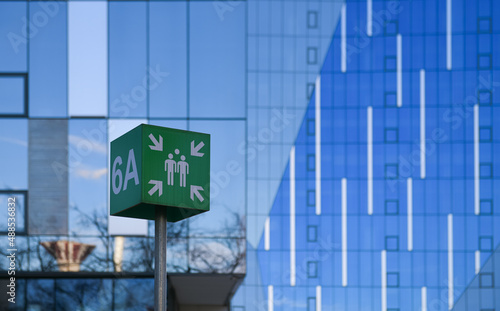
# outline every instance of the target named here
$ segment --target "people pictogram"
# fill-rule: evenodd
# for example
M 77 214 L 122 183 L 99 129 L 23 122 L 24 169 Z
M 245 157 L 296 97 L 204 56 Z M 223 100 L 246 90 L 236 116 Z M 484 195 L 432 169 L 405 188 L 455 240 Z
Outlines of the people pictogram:
M 186 187 L 186 175 L 189 174 L 189 164 L 184 160 L 186 159 L 184 155 L 181 155 L 181 160 L 177 162 L 177 166 L 176 171 L 179 172 L 180 179 L 179 179 L 181 188 L 182 187 Z
M 168 156 L 168 158 L 165 162 L 165 170 L 167 173 L 167 185 L 174 185 L 174 172 L 175 174 L 178 170 L 178 165 L 177 165 L 175 160 L 173 160 L 173 156 L 171 152 Z

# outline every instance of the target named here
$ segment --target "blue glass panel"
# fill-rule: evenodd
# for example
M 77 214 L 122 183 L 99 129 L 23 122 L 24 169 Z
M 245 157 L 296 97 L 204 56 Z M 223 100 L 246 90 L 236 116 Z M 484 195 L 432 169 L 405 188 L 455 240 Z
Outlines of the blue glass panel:
M 152 70 L 160 73 L 152 76 L 149 93 L 149 115 L 152 118 L 171 117 L 187 117 L 187 67 L 187 25 L 186 21 L 187 13 L 187 6 L 186 2 L 152 2 L 149 6 L 149 65 Z
M 25 108 L 25 77 L 19 76 L 0 76 L 0 114 L 13 115 L 23 115 L 26 113 Z
M 109 43 L 109 117 L 147 117 L 147 108 L 148 82 L 152 84 L 155 77 L 151 69 L 147 69 L 147 48 L 146 44 L 147 32 L 146 9 L 148 5 L 144 2 L 110 2 L 108 7 Z M 159 67 L 163 71 L 166 69 Z
M 2 160 L 0 163 L 0 189 L 8 190 L 26 190 L 28 186 L 28 122 L 24 119 L 19 120 L 11 119 L 0 119 L 0 150 L 2 150 Z
M 0 71 L 7 72 L 27 72 L 27 57 L 28 35 L 26 31 L 26 23 L 27 5 L 24 1 L 15 2 L 0 2 L 0 31 L 1 34 L 0 39 Z
M 30 117 L 67 117 L 67 58 L 67 6 L 66 2 L 58 1 L 49 2 L 30 2 L 30 19 L 35 27 L 29 29 L 33 32 L 29 46 L 29 95 L 30 101 L 29 113 Z
M 238 6 L 230 14 L 226 14 L 222 23 L 213 12 L 213 3 L 197 2 L 191 2 L 189 6 L 190 14 L 190 27 L 189 31 L 190 43 L 189 78 L 190 88 L 189 92 L 190 102 L 189 113 L 191 117 L 245 117 L 245 27 L 244 23 L 246 11 L 243 6 Z

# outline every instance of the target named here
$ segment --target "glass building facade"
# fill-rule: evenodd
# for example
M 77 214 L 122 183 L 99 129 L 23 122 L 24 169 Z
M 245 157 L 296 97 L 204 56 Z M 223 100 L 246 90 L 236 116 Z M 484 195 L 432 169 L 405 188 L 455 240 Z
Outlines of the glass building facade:
M 500 3 L 494 0 L 341 0 L 151 1 L 0 1 L 0 206 L 7 207 L 8 197 L 16 197 L 17 292 L 15 305 L 0 301 L 9 310 L 147 310 L 153 306 L 154 222 L 108 216 L 109 142 L 141 123 L 210 133 L 212 138 L 211 163 L 211 212 L 168 226 L 168 271 L 172 276 L 218 274 L 245 278 L 223 310 L 490 310 L 499 309 L 497 249 L 499 239 L 500 123 L 499 103 Z M 79 272 L 67 272 L 51 253 L 54 246 L 72 250 L 76 242 L 92 251 L 80 254 Z M 0 253 L 8 255 L 7 213 L 0 213 Z M 0 283 L 6 286 L 9 260 L 2 260 Z
M 495 267 L 492 255 L 499 238 L 498 214 L 499 164 L 499 124 L 498 18 L 500 14 L 500 4 L 495 1 L 375 1 L 347 1 L 341 6 L 340 17 L 294 144 L 271 210 L 267 215 L 258 246 L 248 251 L 249 266 L 259 271 L 259 277 L 247 276 L 242 293 L 254 286 L 259 288 L 252 301 L 242 294 L 234 299 L 246 310 L 493 310 L 499 307 L 500 296 L 495 288 Z

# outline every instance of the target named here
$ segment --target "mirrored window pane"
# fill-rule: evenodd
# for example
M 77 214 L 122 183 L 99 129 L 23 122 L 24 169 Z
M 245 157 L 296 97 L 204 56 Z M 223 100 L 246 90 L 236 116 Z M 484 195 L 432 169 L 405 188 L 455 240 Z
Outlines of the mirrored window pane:
M 27 282 L 27 310 L 54 310 L 55 294 L 54 288 L 55 284 L 55 279 L 28 279 Z
M 187 11 L 187 2 L 181 1 L 174 1 L 172 2 L 151 2 L 149 9 L 149 66 L 151 71 L 155 73 L 150 75 L 149 106 L 149 116 L 152 118 L 167 117 L 187 117 L 187 25 L 186 21 Z
M 28 154 L 28 124 L 26 119 L 0 119 L 0 149 L 2 152 L 2 161 L 0 161 L 0 189 L 19 190 L 26 190 L 28 186 L 27 184 Z
M 107 70 L 108 66 L 107 51 L 107 33 L 107 3 L 99 1 L 68 2 L 68 26 L 69 38 L 72 38 L 68 42 L 68 68 L 69 116 L 106 116 L 108 108 L 107 99 Z
M 17 75 L 0 75 L 0 115 L 26 115 L 25 106 L 25 77 Z
M 29 114 L 33 117 L 67 117 L 67 6 L 65 1 L 52 1 L 49 3 L 37 2 L 30 2 L 30 14 L 29 18 L 33 23 L 34 27 L 29 30 L 33 33 L 29 43 L 29 95 L 30 101 Z
M 110 2 L 108 6 L 109 12 L 109 110 L 110 117 L 146 117 L 147 113 L 147 83 L 148 77 L 147 73 L 146 32 L 146 8 L 147 4 L 144 2 Z
M 7 2 L 0 2 L 0 31 L 1 34 L 0 39 L 0 71 L 7 72 L 26 72 L 27 68 L 27 45 L 28 41 L 26 35 L 23 31 L 24 24 L 23 19 L 26 19 L 27 9 L 26 1 L 11 1 Z
M 191 236 L 209 236 L 220 237 L 224 236 L 239 237 L 244 237 L 246 224 L 245 217 L 245 200 L 246 194 L 245 181 L 246 177 L 245 166 L 245 155 L 241 150 L 245 143 L 245 121 L 190 121 L 190 130 L 202 132 L 211 134 L 211 178 L 210 187 L 211 201 L 210 212 L 198 215 L 189 219 Z
M 225 14 L 223 22 L 214 11 L 214 3 L 201 1 L 189 2 L 190 12 L 190 50 L 189 79 L 190 87 L 190 104 L 189 111 L 191 117 L 245 117 L 245 57 L 246 53 L 245 32 L 245 9 L 235 9 L 229 14 Z
M 10 192 L 0 191 L 0 210 L 3 212 L 0 212 L 0 232 L 4 232 L 11 231 L 15 229 L 15 234 L 20 234 L 25 233 L 26 217 L 26 208 L 27 200 L 26 198 L 27 192 Z
M 112 310 L 111 306 L 112 302 L 112 279 L 56 279 L 56 310 Z
M 102 236 L 107 234 L 107 223 L 108 219 L 107 202 L 107 150 L 107 122 L 104 120 L 93 119 L 78 120 L 72 119 L 69 123 L 68 152 L 69 158 L 68 162 L 69 170 L 69 201 L 70 205 L 69 214 L 69 228 L 70 234 Z
M 114 310 L 154 310 L 154 278 L 150 279 L 118 279 L 114 281 Z

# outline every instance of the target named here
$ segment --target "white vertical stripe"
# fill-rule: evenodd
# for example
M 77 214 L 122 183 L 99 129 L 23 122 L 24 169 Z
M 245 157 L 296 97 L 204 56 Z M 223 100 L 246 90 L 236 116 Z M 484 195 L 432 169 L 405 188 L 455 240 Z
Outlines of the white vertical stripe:
M 447 55 L 447 69 L 450 70 L 452 69 L 452 0 L 447 0 L 446 11 L 446 33 Z
M 386 250 L 382 250 L 381 255 L 381 309 L 382 311 L 386 311 L 387 309 L 387 269 L 386 254 Z
M 268 311 L 273 311 L 274 309 L 274 292 L 273 285 L 269 285 L 268 288 Z
M 426 92 L 425 87 L 425 70 L 421 68 L 420 73 L 420 174 L 422 179 L 424 179 L 426 175 L 426 142 L 425 144 L 426 138 L 426 128 L 425 101 L 426 103 L 425 96 Z
M 368 36 L 372 36 L 372 0 L 367 0 L 367 34 Z
M 474 107 L 474 200 L 475 214 L 478 215 L 480 214 L 480 181 L 479 179 L 480 175 L 479 158 L 480 154 L 479 147 L 479 106 L 476 104 Z
M 454 301 L 454 291 L 453 258 L 453 216 L 452 214 L 448 214 L 448 306 L 450 311 L 453 307 Z
M 480 250 L 476 250 L 475 253 L 475 274 L 478 274 L 480 271 L 481 266 L 480 257 Z
M 427 289 L 424 285 L 421 289 L 421 302 L 422 306 L 421 307 L 421 311 L 427 311 Z
M 322 294 L 321 290 L 322 290 L 321 286 L 316 286 L 316 311 L 321 311 L 322 301 Z
M 295 190 L 295 146 L 292 146 L 290 154 L 290 285 L 295 287 L 296 279 L 296 271 L 295 236 Z
M 368 199 L 367 197 L 368 205 L 368 215 L 373 215 L 373 121 L 372 108 L 370 105 L 367 109 L 367 187 L 367 191 Z
M 341 214 L 342 246 L 342 286 L 347 286 L 347 183 L 346 178 L 343 178 L 341 182 Z
M 397 106 L 400 107 L 402 106 L 402 37 L 399 33 L 397 36 Z
M 342 6 L 341 13 L 341 70 L 342 72 L 346 72 L 346 21 L 346 6 L 345 2 Z
M 321 79 L 319 75 L 316 79 L 315 96 L 315 139 L 316 137 L 315 146 L 315 151 L 316 155 L 315 159 L 316 183 L 316 215 L 321 215 Z
M 412 251 L 413 249 L 413 189 L 412 178 L 408 178 L 407 181 L 407 227 L 408 233 L 407 231 L 408 239 L 408 251 Z
M 264 233 L 265 237 L 265 249 L 267 252 L 270 248 L 270 217 L 267 217 L 265 223 L 265 229 Z

